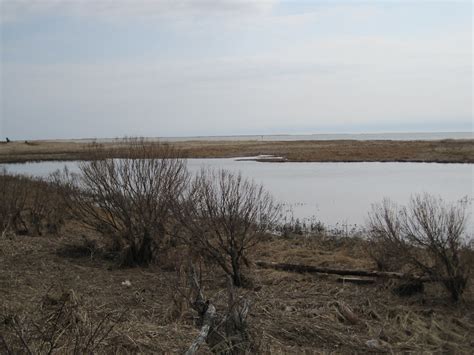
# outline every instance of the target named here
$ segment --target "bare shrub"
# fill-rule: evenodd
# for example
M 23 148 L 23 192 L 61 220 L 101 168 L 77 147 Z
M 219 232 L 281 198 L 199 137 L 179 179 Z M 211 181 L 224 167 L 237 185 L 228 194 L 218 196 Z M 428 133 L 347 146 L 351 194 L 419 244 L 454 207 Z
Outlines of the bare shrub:
M 373 243 L 380 243 L 402 264 L 415 269 L 441 281 L 450 293 L 453 300 L 457 301 L 461 296 L 466 286 L 470 269 L 465 256 L 471 236 L 466 235 L 465 231 L 467 216 L 466 208 L 467 200 L 461 201 L 456 204 L 448 204 L 439 198 L 426 194 L 413 197 L 408 207 L 400 207 L 388 200 L 384 200 L 381 204 L 374 205 L 369 217 L 368 229 Z
M 400 271 L 406 263 L 400 255 L 401 251 L 393 246 L 392 243 L 385 240 L 381 238 L 373 238 L 372 242 L 368 250 L 371 259 L 375 262 L 376 266 L 379 271 Z
M 4 235 L 8 232 L 12 231 L 15 233 L 22 230 L 25 231 L 27 227 L 22 217 L 22 214 L 26 207 L 27 195 L 27 190 L 25 187 L 26 177 L 15 175 L 9 175 L 4 168 L 0 173 L 0 226 L 2 234 Z
M 103 235 L 113 237 L 116 247 L 123 252 L 122 264 L 126 266 L 147 265 L 156 257 L 156 253 L 165 238 L 170 222 L 172 201 L 180 196 L 188 180 L 186 162 L 170 147 L 156 143 L 147 143 L 142 140 L 128 140 L 125 145 L 120 147 L 120 159 L 106 158 L 100 146 L 94 145 L 91 153 L 96 160 L 80 163 L 80 174 L 76 175 L 65 173 L 66 189 L 68 193 L 68 203 L 73 215 L 89 227 Z M 114 154 L 108 151 L 107 154 Z
M 279 208 L 273 201 L 271 195 L 260 186 L 248 180 L 242 178 L 241 174 L 236 174 L 223 170 L 213 172 L 202 170 L 195 178 L 187 195 L 178 207 L 180 211 L 180 221 L 187 231 L 188 236 L 187 241 L 193 250 L 210 261 L 219 265 L 226 274 L 231 276 L 235 286 L 243 286 L 242 266 L 246 261 L 247 251 L 259 242 L 260 237 L 273 226 L 279 214 Z
M 0 228 L 5 232 L 10 231 L 14 233 L 21 234 L 41 235 L 50 234 L 57 234 L 64 223 L 64 213 L 65 207 L 60 196 L 58 188 L 52 182 L 40 179 L 19 175 L 8 175 L 5 170 L 0 175 Z
M 29 181 L 27 206 L 25 216 L 31 234 L 35 235 L 58 234 L 65 222 L 65 215 L 66 207 L 62 198 L 60 187 L 55 184 L 51 181 L 36 179 Z

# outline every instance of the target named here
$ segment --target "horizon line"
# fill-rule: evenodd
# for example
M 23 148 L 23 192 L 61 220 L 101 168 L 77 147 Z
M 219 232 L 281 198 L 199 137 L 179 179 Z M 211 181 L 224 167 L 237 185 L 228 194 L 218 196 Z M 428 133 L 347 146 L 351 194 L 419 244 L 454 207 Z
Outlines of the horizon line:
M 225 138 L 248 137 L 286 137 L 309 136 L 351 135 L 358 136 L 383 135 L 398 134 L 402 135 L 411 134 L 460 134 L 458 133 L 474 134 L 473 130 L 468 130 L 466 131 L 391 131 L 369 132 L 335 132 L 313 133 L 283 133 L 261 134 L 236 134 L 214 135 L 195 135 L 173 136 L 147 136 L 135 135 L 128 136 L 128 135 L 112 137 L 92 137 L 70 138 L 46 138 L 24 139 L 9 139 L 12 141 L 53 141 L 76 140 L 121 140 L 129 138 L 158 139 L 170 139 L 215 138 Z

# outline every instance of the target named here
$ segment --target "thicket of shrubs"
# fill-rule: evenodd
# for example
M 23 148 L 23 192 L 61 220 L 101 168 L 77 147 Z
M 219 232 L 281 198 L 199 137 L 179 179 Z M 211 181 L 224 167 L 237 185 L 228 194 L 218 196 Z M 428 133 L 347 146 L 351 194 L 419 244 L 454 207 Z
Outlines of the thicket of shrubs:
M 6 170 L 0 170 L 0 231 L 4 237 L 9 233 L 34 235 L 57 234 L 64 224 L 65 218 L 65 208 L 63 196 L 60 187 L 50 180 L 46 179 L 36 179 L 25 176 L 17 175 L 9 175 Z
M 235 174 L 225 171 L 212 172 L 204 170 L 192 178 L 186 167 L 186 161 L 180 157 L 178 152 L 166 145 L 130 139 L 125 148 L 119 147 L 120 160 L 105 157 L 99 144 L 92 146 L 90 155 L 96 159 L 79 164 L 80 174 L 73 174 L 66 170 L 53 176 L 55 184 L 63 193 L 64 201 L 72 217 L 97 233 L 113 241 L 114 248 L 121 252 L 121 265 L 126 266 L 146 266 L 160 257 L 160 250 L 171 244 L 182 243 L 189 249 L 190 253 L 218 266 L 231 277 L 236 287 L 243 285 L 242 267 L 246 260 L 247 251 L 259 241 L 259 236 L 271 229 L 279 214 L 279 209 L 269 194 L 260 186 Z
M 243 286 L 245 282 L 244 268 L 248 261 L 248 250 L 261 240 L 265 232 L 302 233 L 303 229 L 298 222 L 291 230 L 288 223 L 278 225 L 280 208 L 262 186 L 227 171 L 202 171 L 193 176 L 188 172 L 185 161 L 178 152 L 166 145 L 130 139 L 119 151 L 120 160 L 107 158 L 99 145 L 91 145 L 91 160 L 80 164 L 80 174 L 72 174 L 66 170 L 45 181 L 21 176 L 9 176 L 4 170 L 0 175 L 0 226 L 3 234 L 9 233 L 40 235 L 47 233 L 57 233 L 64 224 L 66 210 L 71 218 L 112 241 L 115 249 L 120 251 L 122 266 L 145 266 L 157 260 L 165 246 L 180 243 L 189 249 L 190 254 L 216 265 L 231 277 L 235 286 Z M 380 270 L 401 271 L 428 276 L 443 283 L 454 300 L 458 300 L 465 289 L 469 276 L 472 251 L 468 245 L 471 237 L 465 231 L 467 215 L 466 203 L 449 205 L 431 196 L 415 196 L 408 207 L 399 207 L 387 200 L 373 207 L 367 229 L 371 243 L 369 251 Z M 311 230 L 323 231 L 321 224 L 311 225 Z
M 164 247 L 180 245 L 188 250 L 190 258 L 203 260 L 220 268 L 228 277 L 228 308 L 217 310 L 204 296 L 193 265 L 188 265 L 187 280 L 182 283 L 193 292 L 194 300 L 185 298 L 197 312 L 206 334 L 197 338 L 190 350 L 206 341 L 214 352 L 231 353 L 248 353 L 252 347 L 246 320 L 250 305 L 249 300 L 238 296 L 233 286 L 246 286 L 248 279 L 244 269 L 248 264 L 248 251 L 262 240 L 262 236 L 269 232 L 283 235 L 313 235 L 349 236 L 347 231 L 326 231 L 323 225 L 314 221 L 306 222 L 292 219 L 279 224 L 280 207 L 263 187 L 236 174 L 223 170 L 202 170 L 193 177 L 187 170 L 185 161 L 170 146 L 131 139 L 115 155 L 121 159 L 107 158 L 99 144 L 91 146 L 90 161 L 80 163 L 78 175 L 68 171 L 58 172 L 45 180 L 0 172 L 0 230 L 2 239 L 10 234 L 33 235 L 58 234 L 69 218 L 110 241 L 114 249 L 120 252 L 121 266 L 145 266 L 161 258 Z M 451 205 L 429 195 L 414 196 L 408 207 L 398 206 L 388 200 L 374 206 L 367 227 L 370 254 L 380 270 L 403 272 L 441 282 L 450 293 L 453 300 L 458 302 L 466 288 L 473 262 L 472 237 L 466 233 L 467 200 Z M 72 353 L 92 353 L 101 347 L 121 318 L 121 314 L 107 314 L 96 324 L 90 321 L 72 293 L 66 293 L 35 320 L 25 316 L 4 316 L 1 320 L 11 333 L 7 340 L 0 333 L 0 344 L 9 354 L 19 350 L 32 354 L 32 349 L 47 353 L 58 351 L 58 344 Z M 84 245 L 86 253 L 92 255 L 96 245 Z
M 188 177 L 185 161 L 177 156 L 176 152 L 166 146 L 135 141 L 130 141 L 128 151 L 121 150 L 123 159 L 102 158 L 80 163 L 80 174 L 70 174 L 67 170 L 56 178 L 68 192 L 65 201 L 74 218 L 93 230 L 113 240 L 116 249 L 122 251 L 122 262 L 123 266 L 148 265 L 156 258 L 174 220 L 172 208 L 175 200 L 182 194 L 187 185 Z M 101 146 L 93 146 L 95 156 L 101 157 Z

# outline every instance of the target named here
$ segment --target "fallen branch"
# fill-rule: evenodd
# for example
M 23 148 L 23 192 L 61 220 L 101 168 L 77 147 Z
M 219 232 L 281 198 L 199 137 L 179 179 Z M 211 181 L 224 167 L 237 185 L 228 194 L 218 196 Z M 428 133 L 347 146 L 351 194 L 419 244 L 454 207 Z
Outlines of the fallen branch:
M 9 219 L 1 235 L 1 238 L 4 239 L 9 231 L 10 229 L 11 219 Z
M 206 342 L 209 335 L 209 333 L 213 326 L 214 320 L 216 316 L 216 311 L 215 307 L 211 304 L 209 304 L 203 318 L 203 324 L 199 334 L 189 348 L 186 353 L 186 355 L 191 355 L 195 354 L 201 345 Z
M 196 294 L 196 298 L 194 302 L 190 302 L 192 308 L 197 311 L 202 322 L 202 326 L 199 334 L 193 342 L 187 351 L 185 355 L 191 355 L 195 354 L 201 345 L 207 341 L 209 334 L 213 328 L 216 315 L 216 310 L 215 306 L 214 306 L 204 299 L 200 283 L 197 276 L 196 271 L 193 265 L 190 266 L 189 280 L 191 287 Z
M 354 277 L 350 276 L 348 277 L 346 276 L 342 276 L 337 279 L 338 282 L 345 283 L 351 283 L 363 285 L 370 284 L 374 284 L 376 281 L 376 279 L 374 278 Z
M 227 309 L 225 313 L 217 313 L 215 306 L 205 299 L 201 286 L 194 267 L 191 264 L 189 278 L 190 285 L 195 294 L 195 300 L 190 302 L 192 308 L 198 312 L 199 320 L 201 327 L 199 334 L 195 339 L 187 351 L 185 355 L 192 355 L 196 353 L 200 347 L 206 342 L 210 349 L 214 353 L 238 354 L 247 353 L 250 345 L 250 341 L 247 328 L 246 319 L 250 306 L 250 302 L 246 299 L 239 298 L 234 287 L 232 278 L 228 277 L 228 294 Z
M 352 269 L 340 269 L 298 264 L 278 263 L 261 261 L 257 261 L 256 265 L 263 268 L 268 268 L 285 271 L 301 273 L 318 273 L 333 274 L 345 276 L 357 276 L 368 277 L 387 278 L 391 278 L 421 282 L 431 282 L 440 281 L 439 279 L 431 277 L 421 276 L 414 275 L 396 272 L 388 272 L 368 270 Z

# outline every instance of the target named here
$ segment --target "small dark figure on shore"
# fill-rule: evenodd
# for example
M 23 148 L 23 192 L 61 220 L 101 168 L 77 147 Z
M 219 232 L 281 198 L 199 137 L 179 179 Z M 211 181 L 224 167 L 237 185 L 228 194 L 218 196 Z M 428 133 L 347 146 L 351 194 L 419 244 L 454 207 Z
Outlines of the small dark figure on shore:
M 9 143 L 10 141 L 10 140 L 7 136 L 6 138 L 6 143 Z

